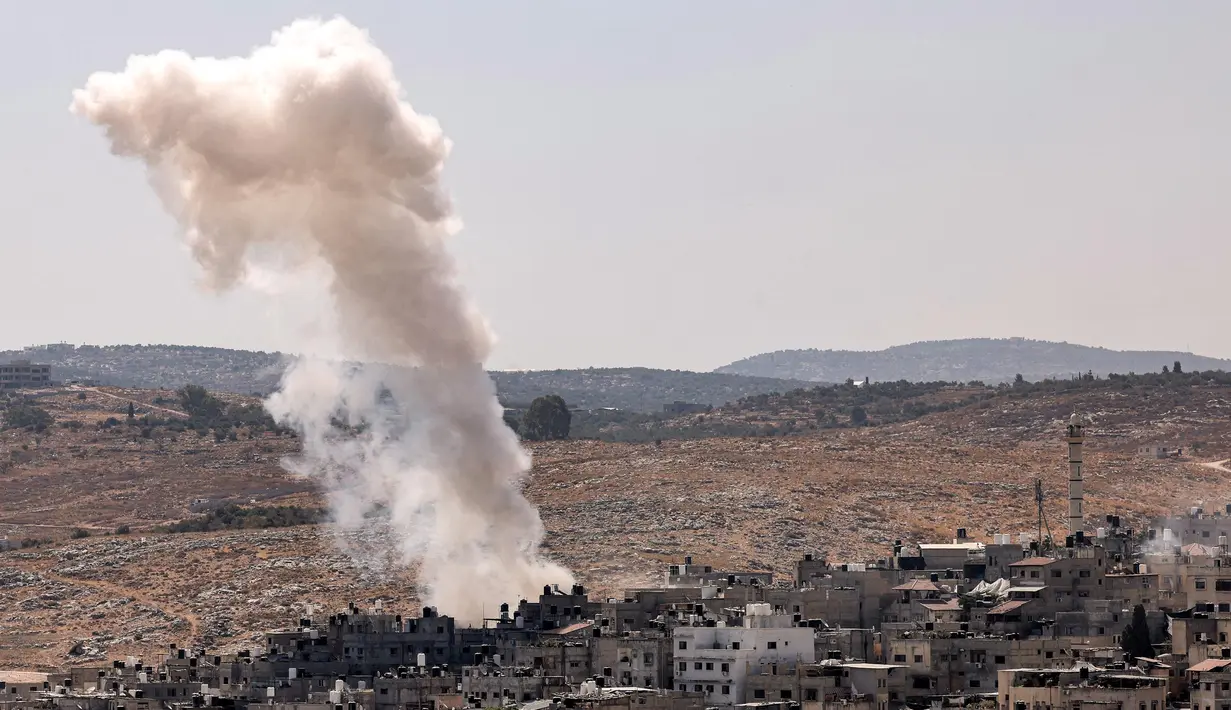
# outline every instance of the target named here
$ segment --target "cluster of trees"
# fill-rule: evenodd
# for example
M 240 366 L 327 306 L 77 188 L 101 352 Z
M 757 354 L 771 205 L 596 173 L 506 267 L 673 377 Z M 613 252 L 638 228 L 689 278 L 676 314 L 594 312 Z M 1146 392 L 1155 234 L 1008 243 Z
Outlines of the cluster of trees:
M 3 410 L 3 429 L 25 429 L 41 433 L 54 423 L 54 417 L 46 410 L 25 399 L 18 398 L 10 400 Z
M 205 515 L 177 522 L 167 527 L 166 532 L 177 533 L 202 532 L 233 529 L 254 529 L 275 528 L 317 524 L 328 521 L 327 510 L 294 506 L 259 507 L 247 508 L 231 504 L 213 510 Z
M 238 429 L 246 429 L 250 438 L 267 431 L 278 433 L 294 433 L 279 426 L 260 404 L 227 404 L 200 385 L 189 384 L 177 391 L 180 408 L 189 415 L 187 421 L 171 420 L 165 422 L 170 430 L 194 430 L 203 435 L 212 432 L 216 441 L 238 440 Z

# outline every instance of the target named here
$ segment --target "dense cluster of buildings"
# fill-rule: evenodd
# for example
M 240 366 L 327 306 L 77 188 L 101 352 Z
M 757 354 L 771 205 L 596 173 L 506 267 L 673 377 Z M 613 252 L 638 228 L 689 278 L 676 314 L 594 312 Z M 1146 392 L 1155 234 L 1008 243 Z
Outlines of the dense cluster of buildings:
M 0 681 L 0 710 L 168 710 L 199 707 L 267 707 L 271 710 L 437 710 L 443 708 L 516 707 L 531 710 L 610 708 L 617 710 L 699 710 L 710 707 L 776 707 L 806 710 L 878 710 L 978 706 L 1000 710 L 1231 710 L 1231 507 L 1210 513 L 1198 507 L 1135 532 L 1111 514 L 1087 528 L 1082 489 L 1083 422 L 1075 418 L 1069 427 L 1069 528 L 1061 541 L 1029 534 L 994 534 L 989 542 L 972 540 L 963 529 L 945 543 L 895 544 L 890 557 L 859 563 L 831 561 L 811 554 L 798 561 L 793 579 L 781 580 L 766 572 L 720 570 L 688 558 L 665 569 L 662 584 L 610 598 L 592 598 L 584 587 L 545 587 L 537 598 L 502 606 L 497 616 L 472 629 L 427 606 L 414 619 L 387 612 L 379 601 L 326 615 L 308 611 L 294 628 L 267 633 L 264 648 L 224 655 L 179 648 L 149 666 L 134 657 L 99 668 L 74 668 L 57 675 Z M 1121 637 L 1130 629 L 1147 635 L 1149 652 L 1126 653 Z

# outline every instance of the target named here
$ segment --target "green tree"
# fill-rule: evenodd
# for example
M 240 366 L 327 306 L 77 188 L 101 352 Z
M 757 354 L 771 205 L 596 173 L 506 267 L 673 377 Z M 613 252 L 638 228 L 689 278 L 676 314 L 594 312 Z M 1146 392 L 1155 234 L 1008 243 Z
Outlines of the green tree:
M 1180 374 L 1183 372 L 1182 369 L 1181 362 L 1176 360 L 1173 365 L 1172 372 L 1176 374 Z
M 861 407 L 857 406 L 852 408 L 850 417 L 851 419 L 851 423 L 857 426 L 862 426 L 866 424 L 868 419 L 866 411 Z
M 130 401 L 128 405 L 127 414 L 127 418 L 130 425 L 135 419 L 135 409 L 134 404 Z
M 45 410 L 32 404 L 20 401 L 13 401 L 4 411 L 4 429 L 26 428 L 39 432 L 43 431 L 54 422 L 53 416 Z
M 1016 374 L 1014 382 L 1015 386 L 1020 386 L 1024 384 L 1024 378 L 1022 374 Z
M 536 398 L 524 415 L 522 425 L 522 435 L 529 440 L 558 440 L 568 438 L 571 421 L 571 414 L 565 401 L 558 395 L 553 394 Z
M 1132 659 L 1153 657 L 1154 651 L 1150 638 L 1144 606 L 1139 604 L 1134 607 L 1132 617 L 1121 635 L 1121 649 Z
M 182 409 L 192 417 L 212 421 L 221 416 L 225 409 L 223 402 L 209 393 L 204 387 L 197 385 L 187 385 L 177 391 Z

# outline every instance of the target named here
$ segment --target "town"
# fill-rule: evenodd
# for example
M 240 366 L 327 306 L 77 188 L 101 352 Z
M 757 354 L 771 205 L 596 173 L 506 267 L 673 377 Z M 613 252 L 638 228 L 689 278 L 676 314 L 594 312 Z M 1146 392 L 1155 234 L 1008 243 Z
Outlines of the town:
M 0 671 L 0 710 L 144 710 L 162 708 L 266 706 L 278 710 L 430 710 L 467 707 L 696 709 L 723 706 L 887 710 L 975 705 L 1010 710 L 1093 707 L 1224 710 L 1231 704 L 1231 583 L 1231 503 L 1219 511 L 1195 507 L 1133 531 L 1115 515 L 1086 515 L 1083 494 L 1083 445 L 1089 420 L 1074 414 L 1062 435 L 1068 451 L 1068 528 L 1053 535 L 1041 514 L 1038 531 L 998 534 L 979 542 L 958 528 L 950 541 L 896 542 L 889 557 L 859 562 L 831 561 L 818 552 L 802 556 L 790 581 L 765 572 L 717 569 L 689 556 L 666 567 L 660 586 L 627 590 L 621 598 L 593 598 L 581 584 L 564 589 L 547 585 L 536 599 L 511 600 L 478 627 L 468 627 L 431 606 L 412 618 L 387 612 L 379 598 L 329 611 L 306 606 L 290 628 L 267 632 L 264 646 L 218 656 L 206 648 L 171 647 L 162 659 L 123 658 L 102 666 L 68 667 L 57 673 Z
M 1231 710 L 1231 339 L 1218 323 L 1225 287 L 1226 40 L 1231 4 L 1087 3 L 1068 13 L 1044 3 L 732 3 L 341 3 L 313 3 L 10 3 L 4 72 L 5 214 L 0 342 L 0 710 Z

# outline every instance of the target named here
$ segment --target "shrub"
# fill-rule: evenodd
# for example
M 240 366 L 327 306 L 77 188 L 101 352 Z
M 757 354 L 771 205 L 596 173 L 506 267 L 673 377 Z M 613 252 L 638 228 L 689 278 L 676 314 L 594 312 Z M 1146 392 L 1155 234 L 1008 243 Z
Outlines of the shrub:
M 211 511 L 206 515 L 181 521 L 167 527 L 168 532 L 177 533 L 202 532 L 229 529 L 247 529 L 276 528 L 315 524 L 327 521 L 326 511 L 322 509 L 293 506 L 260 507 L 246 508 L 231 504 Z
M 74 528 L 70 534 L 70 539 L 82 539 L 90 537 L 91 533 L 89 531 L 82 528 Z

